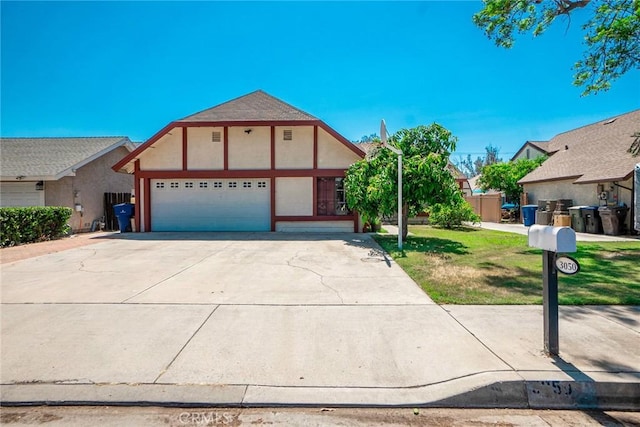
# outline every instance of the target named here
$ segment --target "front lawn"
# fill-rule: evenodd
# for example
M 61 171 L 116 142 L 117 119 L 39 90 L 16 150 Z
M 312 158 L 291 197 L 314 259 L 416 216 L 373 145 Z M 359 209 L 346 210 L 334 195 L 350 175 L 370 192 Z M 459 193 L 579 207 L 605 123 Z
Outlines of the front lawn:
M 375 239 L 437 304 L 542 304 L 542 251 L 527 246 L 527 236 L 511 233 L 473 228 L 466 228 L 459 230 L 448 230 L 424 226 L 410 226 L 411 235 L 404 246 L 404 255 L 397 250 L 397 236 L 374 235 Z M 578 252 L 570 255 L 579 261 L 582 270 L 577 274 L 570 277 L 559 272 L 559 303 L 566 305 L 611 304 L 640 305 L 640 242 L 578 243 Z

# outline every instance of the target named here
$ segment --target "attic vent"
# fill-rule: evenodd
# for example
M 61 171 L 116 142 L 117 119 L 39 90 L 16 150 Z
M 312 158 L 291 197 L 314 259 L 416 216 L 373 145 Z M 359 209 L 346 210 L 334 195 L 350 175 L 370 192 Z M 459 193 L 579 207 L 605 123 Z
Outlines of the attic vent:
M 289 130 L 284 130 L 283 137 L 284 140 L 292 140 L 292 130 L 288 129 Z
M 212 134 L 212 142 L 221 142 L 221 132 L 217 131 L 213 131 Z
M 610 124 L 616 121 L 617 118 L 613 118 L 609 120 L 608 120 L 603 123 L 605 125 Z

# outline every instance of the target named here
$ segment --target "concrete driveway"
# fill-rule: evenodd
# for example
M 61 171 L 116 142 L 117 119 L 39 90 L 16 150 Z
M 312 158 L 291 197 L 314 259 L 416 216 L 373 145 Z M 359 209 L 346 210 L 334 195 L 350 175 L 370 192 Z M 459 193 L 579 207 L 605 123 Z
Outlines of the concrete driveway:
M 262 233 L 151 233 L 108 236 L 98 243 L 1 265 L 1 295 L 0 400 L 5 404 L 53 403 L 223 405 L 406 405 L 524 407 L 558 400 L 548 380 L 571 381 L 566 366 L 541 354 L 537 342 L 542 324 L 540 307 L 502 311 L 496 319 L 496 307 L 466 309 L 437 306 L 366 234 L 314 235 Z M 637 336 L 635 329 L 615 326 L 595 312 L 579 320 L 580 330 L 605 332 L 621 350 L 620 361 L 604 372 L 601 363 L 592 377 L 609 382 L 608 372 L 615 372 L 613 381 L 619 381 L 620 366 L 632 366 L 638 362 L 630 344 Z M 593 343 L 593 336 L 581 335 L 567 352 L 581 354 Z M 622 381 L 631 381 L 635 400 L 638 373 L 626 367 Z M 504 327 L 519 324 L 525 313 L 531 326 L 523 337 L 520 329 Z M 564 404 L 571 407 L 584 394 L 574 393 Z M 587 383 L 584 388 L 593 396 L 595 386 Z M 527 370 L 534 365 L 538 377 Z M 520 342 L 516 348 L 502 344 Z M 536 377 L 530 385 L 525 375 Z M 624 314 L 636 318 L 638 311 Z M 609 387 L 597 392 L 609 393 Z

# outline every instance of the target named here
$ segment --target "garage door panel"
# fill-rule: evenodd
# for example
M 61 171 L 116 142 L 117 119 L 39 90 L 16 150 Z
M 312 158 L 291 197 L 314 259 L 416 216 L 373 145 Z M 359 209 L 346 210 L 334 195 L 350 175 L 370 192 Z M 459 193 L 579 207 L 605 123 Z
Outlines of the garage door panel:
M 185 179 L 173 180 L 152 180 L 151 206 L 152 230 L 157 231 L 269 231 L 271 226 L 269 179 L 203 180 L 196 181 Z

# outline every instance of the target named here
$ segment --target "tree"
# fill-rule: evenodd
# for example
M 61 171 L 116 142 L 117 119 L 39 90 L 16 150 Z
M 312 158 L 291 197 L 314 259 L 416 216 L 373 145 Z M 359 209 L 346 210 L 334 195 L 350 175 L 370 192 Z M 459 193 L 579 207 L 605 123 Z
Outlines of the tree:
M 493 40 L 500 47 L 509 48 L 513 46 L 516 34 L 530 32 L 535 36 L 542 34 L 559 16 L 569 19 L 573 11 L 580 8 L 589 9 L 591 16 L 582 28 L 585 32 L 585 41 L 586 47 L 582 59 L 575 63 L 574 85 L 583 87 L 582 96 L 608 90 L 611 82 L 632 69 L 640 69 L 640 0 L 484 0 L 484 8 L 473 16 L 473 22 L 485 31 L 488 38 Z
M 376 142 L 380 142 L 380 137 L 376 134 L 378 133 L 373 133 L 371 134 L 362 136 L 359 141 L 356 141 L 356 143 L 361 143 Z
M 467 155 L 467 159 L 460 159 L 455 165 L 464 173 L 467 178 L 471 178 L 480 174 L 482 167 L 494 163 L 501 162 L 502 160 L 499 156 L 499 148 L 495 147 L 491 144 L 485 148 L 486 152 L 485 156 L 478 156 L 475 161 L 471 159 L 471 155 Z
M 403 204 L 402 208 L 403 224 L 402 237 L 405 241 L 408 232 L 407 223 L 408 217 L 424 211 L 427 205 L 448 202 L 462 196 L 453 176 L 447 167 L 450 154 L 455 148 L 457 138 L 445 128 L 435 123 L 433 125 L 400 130 L 390 138 L 389 143 L 403 151 Z M 345 185 L 347 205 L 361 213 L 366 220 L 372 220 L 381 215 L 391 215 L 397 211 L 397 156 L 386 148 L 380 146 L 371 152 L 368 157 L 353 164 L 346 172 Z
M 507 201 L 518 203 L 523 190 L 518 183 L 519 180 L 542 164 L 546 159 L 545 155 L 534 159 L 520 159 L 513 161 L 497 163 L 483 167 L 481 176 L 477 182 L 484 191 L 494 189 L 505 193 Z

